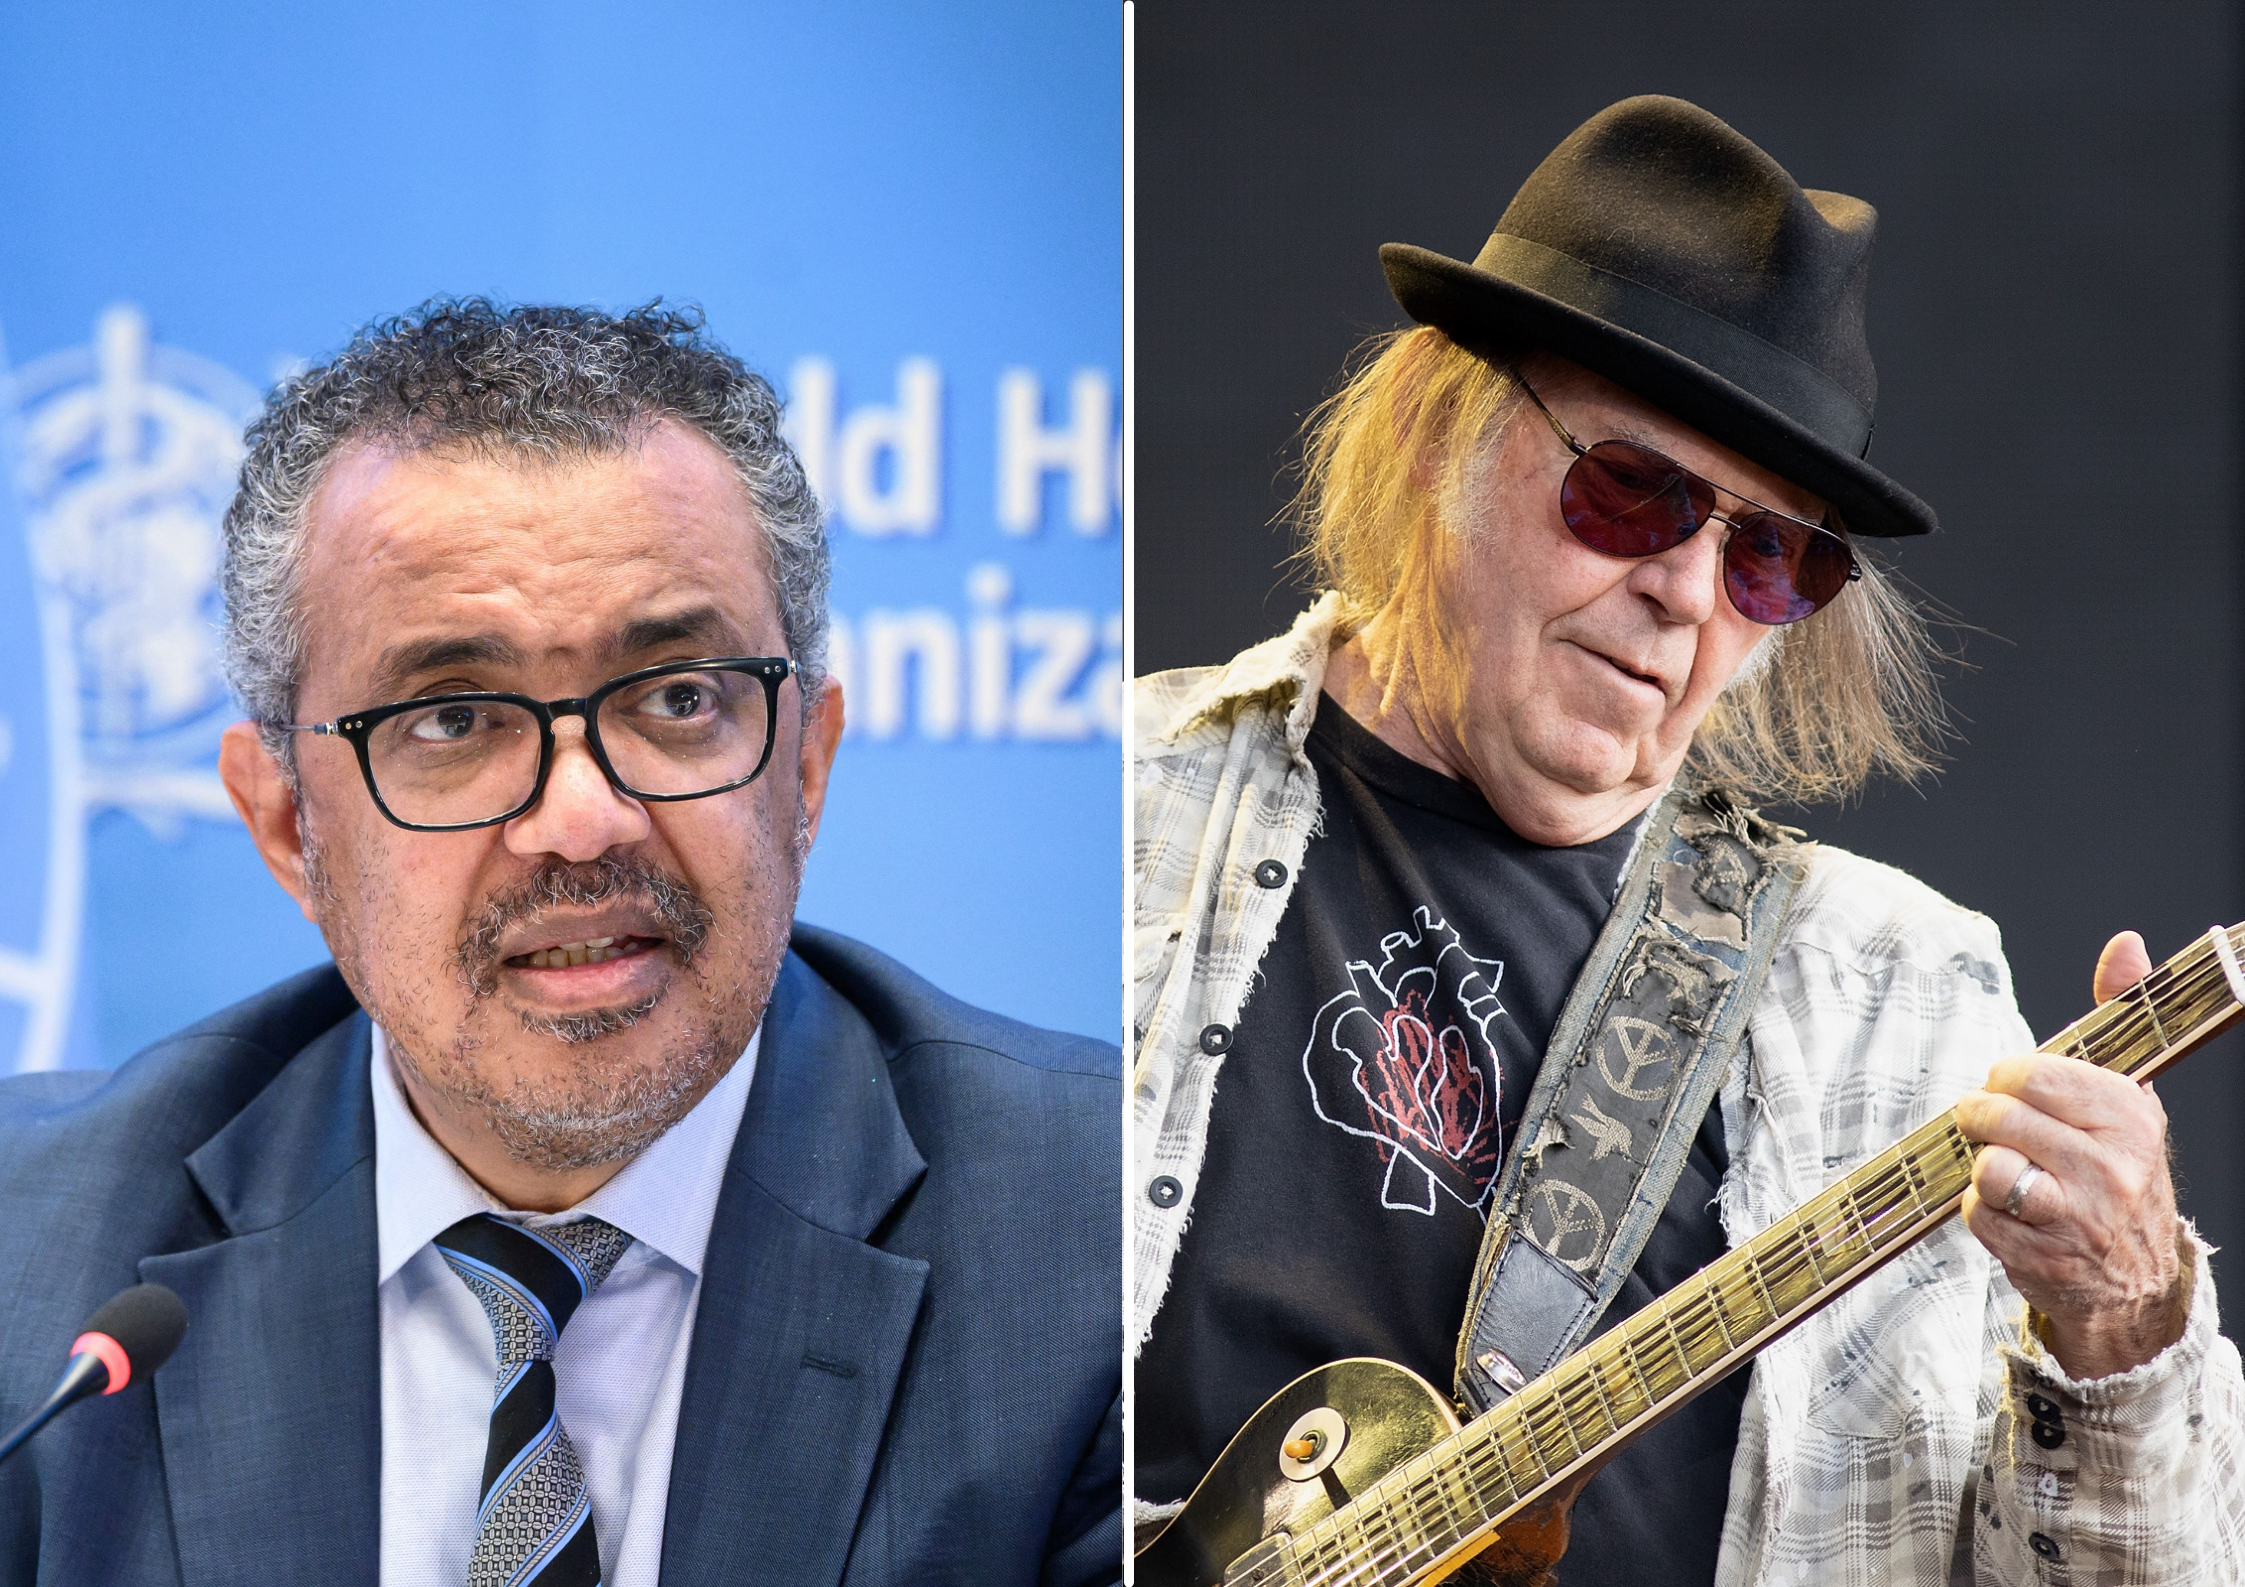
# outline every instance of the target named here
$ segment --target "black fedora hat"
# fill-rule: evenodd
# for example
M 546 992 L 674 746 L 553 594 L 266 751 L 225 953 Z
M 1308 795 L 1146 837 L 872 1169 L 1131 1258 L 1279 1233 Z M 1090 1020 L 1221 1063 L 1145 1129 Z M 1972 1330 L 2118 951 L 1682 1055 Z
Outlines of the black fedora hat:
M 1466 346 L 1545 349 L 1589 368 L 1831 504 L 1851 533 L 1884 536 L 1922 534 L 1938 527 L 1930 507 L 1867 464 L 1877 383 L 1862 324 L 1876 212 L 1855 197 L 1803 189 L 1767 154 L 1714 115 L 1673 97 L 1641 96 L 1608 107 L 1576 130 L 1526 179 L 1471 266 L 1411 245 L 1388 244 L 1379 251 L 1390 290 L 1412 319 L 1440 328 Z

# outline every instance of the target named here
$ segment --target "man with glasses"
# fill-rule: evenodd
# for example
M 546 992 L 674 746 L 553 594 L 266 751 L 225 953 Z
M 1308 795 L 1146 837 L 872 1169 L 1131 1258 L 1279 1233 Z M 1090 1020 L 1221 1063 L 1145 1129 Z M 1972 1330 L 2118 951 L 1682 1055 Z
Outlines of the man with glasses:
M 1600 1326 L 1624 1319 L 1949 1105 L 1978 1149 L 1964 1215 L 1638 1439 L 1581 1489 L 1559 1579 L 1581 1583 L 2228 1581 L 2245 1576 L 2245 1397 L 2235 1349 L 2218 1334 L 2204 1247 L 2176 1215 L 2158 1101 L 2114 1073 L 2030 1052 L 1994 927 L 1899 873 L 1772 828 L 1739 801 L 1843 796 L 1876 772 L 1923 773 L 1938 733 L 1929 643 L 1913 609 L 1856 544 L 1933 529 L 1931 509 L 1868 464 L 1875 380 L 1862 326 L 1873 211 L 1855 198 L 1805 190 L 1731 127 L 1679 100 L 1642 97 L 1596 115 L 1531 174 L 1472 265 L 1409 246 L 1382 250 L 1389 285 L 1418 328 L 1384 339 L 1310 425 L 1301 518 L 1326 594 L 1284 635 L 1217 667 L 1138 683 L 1132 1300 L 1139 1536 L 1216 1535 L 1179 1508 L 1262 1401 L 1306 1371 L 1349 1356 L 1400 1362 L 1472 1414 L 1499 1404 Z M 1349 1432 L 1308 1408 L 1256 1471 L 1283 1515 L 1298 1484 L 1339 1480 Z M 1307 1579 L 1403 1579 L 1449 1545 L 1377 1526 L 1307 1556 Z M 2144 944 L 2124 933 L 2097 968 L 2100 1001 L 2144 976 Z
M 250 718 L 227 734 L 220 770 L 262 856 L 336 959 L 98 1076 L 29 1076 L 0 1087 L 0 1261 L 16 1277 L 0 1342 L 0 1415 L 11 1423 L 45 1391 L 84 1313 L 137 1278 L 176 1289 L 191 1320 L 181 1351 L 152 1382 L 54 1426 L 0 1470 L 0 1576 L 19 1581 L 499 1584 L 1114 1582 L 1121 1571 L 1115 1051 L 963 1007 L 863 945 L 791 921 L 844 719 L 826 665 L 828 554 L 820 517 L 769 387 L 678 314 L 499 307 L 440 301 L 368 330 L 330 362 L 280 384 L 256 423 L 226 530 L 227 657 Z

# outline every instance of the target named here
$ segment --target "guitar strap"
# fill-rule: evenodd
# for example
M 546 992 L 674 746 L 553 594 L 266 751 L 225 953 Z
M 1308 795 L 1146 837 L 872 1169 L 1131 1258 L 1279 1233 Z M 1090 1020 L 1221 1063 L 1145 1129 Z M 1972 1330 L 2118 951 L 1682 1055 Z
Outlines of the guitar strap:
M 1612 911 L 1561 1014 L 1503 1170 L 1477 1263 L 1457 1350 L 1456 1379 L 1460 1404 L 1476 1416 L 1555 1365 L 1586 1339 L 1640 1255 L 1681 1173 L 1694 1137 L 1720 1087 L 1772 958 L 1778 933 L 1807 864 L 1802 833 L 1770 823 L 1716 789 L 1690 788 L 1679 781 L 1655 806 L 1633 853 Z

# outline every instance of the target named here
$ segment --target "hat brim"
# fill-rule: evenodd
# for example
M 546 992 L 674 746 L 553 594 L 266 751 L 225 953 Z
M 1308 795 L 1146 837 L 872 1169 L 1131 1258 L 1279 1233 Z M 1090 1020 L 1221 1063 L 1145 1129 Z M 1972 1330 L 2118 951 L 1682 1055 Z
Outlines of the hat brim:
M 1390 243 L 1379 250 L 1391 294 L 1414 321 L 1441 329 L 1466 347 L 1491 344 L 1552 352 L 1613 381 L 1734 451 L 1828 502 L 1850 534 L 1898 538 L 1932 532 L 1939 524 L 1930 506 L 1858 457 L 1850 456 L 1718 373 L 1654 341 L 1505 277 L 1415 246 Z

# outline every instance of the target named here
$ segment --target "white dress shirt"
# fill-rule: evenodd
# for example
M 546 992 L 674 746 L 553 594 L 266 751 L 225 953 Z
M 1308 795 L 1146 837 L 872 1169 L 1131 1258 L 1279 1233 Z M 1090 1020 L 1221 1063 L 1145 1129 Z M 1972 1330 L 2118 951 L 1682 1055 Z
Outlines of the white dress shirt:
M 658 1575 L 675 1435 L 707 1241 L 755 1066 L 760 1031 L 727 1075 L 688 1114 L 578 1207 L 554 1216 L 515 1214 L 499 1206 L 428 1133 L 410 1109 L 391 1068 L 385 1034 L 375 1028 L 371 1074 L 375 1125 L 382 1389 L 381 1587 L 460 1587 L 468 1575 L 497 1361 L 495 1338 L 481 1305 L 429 1242 L 461 1218 L 487 1210 L 536 1227 L 597 1215 L 635 1239 L 598 1290 L 580 1306 L 563 1331 L 554 1361 L 558 1414 L 583 1464 L 606 1587 L 653 1587 Z

